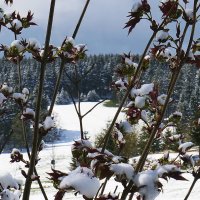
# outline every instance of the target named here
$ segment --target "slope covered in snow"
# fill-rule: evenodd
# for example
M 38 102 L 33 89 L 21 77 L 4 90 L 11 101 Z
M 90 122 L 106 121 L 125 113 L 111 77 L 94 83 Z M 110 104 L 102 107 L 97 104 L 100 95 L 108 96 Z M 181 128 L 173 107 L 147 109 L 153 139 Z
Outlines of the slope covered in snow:
M 53 145 L 49 144 L 40 154 L 39 156 L 41 159 L 37 165 L 37 169 L 49 198 L 49 200 L 53 200 L 55 195 L 56 191 L 53 187 L 52 183 L 47 179 L 48 175 L 47 176 L 46 172 L 51 172 L 51 160 L 55 158 L 55 168 L 64 172 L 69 172 L 70 165 L 71 159 L 71 142 L 62 141 L 62 143 L 54 144 Z M 98 107 L 84 119 L 84 130 L 89 132 L 89 136 L 93 136 L 99 132 L 105 127 L 106 122 L 112 118 L 117 108 L 106 108 L 101 105 Z M 190 186 L 193 179 L 190 174 L 183 174 L 189 181 L 178 181 L 171 179 L 167 182 L 162 180 L 164 191 L 155 200 L 183 200 Z M 62 128 L 68 129 L 65 133 L 66 135 L 70 133 L 78 133 L 79 128 L 79 124 L 78 119 L 74 110 L 73 105 L 67 105 L 65 106 L 56 106 L 54 110 L 56 111 L 59 116 L 61 129 Z M 20 163 L 10 163 L 10 154 L 5 153 L 0 155 L 0 167 L 2 171 L 8 171 L 17 179 L 23 179 L 21 173 L 21 169 L 24 169 L 24 165 Z M 33 183 L 31 195 L 30 200 L 39 199 L 37 200 L 42 200 L 44 199 L 38 187 L 37 182 L 34 181 Z M 195 186 L 189 200 L 199 200 L 200 196 L 200 180 Z M 106 192 L 113 192 L 116 186 L 116 182 L 112 179 L 110 180 L 106 188 Z M 75 200 L 84 199 L 79 195 L 75 196 L 73 193 L 66 193 L 64 200 L 70 199 L 71 200 Z M 82 112 L 84 113 L 94 105 L 94 103 L 82 103 Z M 151 155 L 151 157 L 156 158 L 163 156 L 158 154 L 156 155 Z M 119 185 L 117 191 L 121 191 L 123 186 Z M 27 155 L 25 153 L 23 158 L 27 159 Z M 119 117 L 122 118 L 123 114 Z
M 89 135 L 93 139 L 96 134 L 100 133 L 102 129 L 106 127 L 106 122 L 111 121 L 114 116 L 116 112 L 117 108 L 111 107 L 106 107 L 102 105 L 104 104 L 100 104 L 91 112 L 83 118 L 83 127 L 84 131 L 87 131 Z M 73 104 L 69 104 L 71 105 L 59 105 L 55 106 L 53 113 L 57 116 L 59 125 L 62 129 L 66 129 L 65 136 L 67 138 L 67 142 L 71 141 L 75 138 L 79 137 L 79 131 L 80 127 L 78 117 L 74 108 Z M 81 103 L 81 110 L 82 114 L 84 114 L 92 108 L 96 103 L 94 102 L 85 102 Z M 122 119 L 124 115 L 121 113 L 118 119 Z

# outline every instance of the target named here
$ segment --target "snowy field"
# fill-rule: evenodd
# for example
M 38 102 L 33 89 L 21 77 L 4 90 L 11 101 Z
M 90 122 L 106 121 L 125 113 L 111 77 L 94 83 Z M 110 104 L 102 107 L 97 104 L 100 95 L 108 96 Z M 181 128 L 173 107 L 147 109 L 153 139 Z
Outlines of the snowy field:
M 111 107 L 106 107 L 102 104 L 100 105 L 99 105 L 91 112 L 83 118 L 83 128 L 85 132 L 86 130 L 91 138 L 92 140 L 96 134 L 100 133 L 102 129 L 106 127 L 106 123 L 111 120 L 115 114 L 117 108 Z M 55 106 L 54 111 L 54 115 L 58 116 L 58 120 L 57 120 L 60 127 L 67 130 L 65 137 L 62 141 L 72 141 L 74 138 L 74 134 L 76 138 L 79 137 L 79 121 L 73 105 L 71 104 L 69 105 L 62 106 L 62 105 Z M 89 110 L 97 103 L 89 102 L 83 102 L 81 105 L 81 110 L 82 114 L 86 113 Z M 122 119 L 124 115 L 120 114 L 119 118 Z
M 51 161 L 54 157 L 56 162 L 55 168 L 62 171 L 68 172 L 69 170 L 71 159 L 71 142 L 65 142 L 73 138 L 73 132 L 75 136 L 78 139 L 79 122 L 73 107 L 73 105 L 67 105 L 65 106 L 56 106 L 54 110 L 58 115 L 60 127 L 67 130 L 62 142 L 55 145 L 48 145 L 40 154 L 41 159 L 37 167 L 38 172 L 44 185 L 45 189 L 50 200 L 54 200 L 54 195 L 56 191 L 53 187 L 51 182 L 47 178 L 46 172 L 51 172 Z M 84 122 L 84 130 L 88 132 L 90 137 L 94 138 L 94 135 L 100 132 L 104 128 L 107 121 L 112 119 L 115 113 L 116 108 L 103 107 L 103 105 L 99 105 L 95 110 L 85 117 Z M 192 176 L 188 174 L 183 175 L 190 181 L 176 181 L 172 179 L 167 182 L 163 180 L 164 190 L 155 200 L 183 200 L 191 184 Z M 20 171 L 22 169 L 24 169 L 23 164 L 16 163 L 12 164 L 10 162 L 9 154 L 0 154 L 0 169 L 10 171 L 14 177 L 18 178 L 22 178 Z M 36 182 L 34 182 L 30 200 L 36 200 L 34 199 L 42 200 L 44 199 L 39 190 Z M 200 200 L 200 180 L 195 186 L 194 190 L 190 196 L 189 200 Z M 113 192 L 116 186 L 115 182 L 111 180 L 106 188 L 106 192 Z M 82 103 L 82 112 L 84 113 L 94 105 L 94 103 Z M 67 193 L 63 199 L 84 199 L 80 196 L 76 196 L 72 193 Z M 160 157 L 163 155 L 151 155 L 154 157 Z M 124 115 L 120 114 L 120 119 L 122 119 Z M 119 186 L 117 192 L 123 187 Z M 24 155 L 25 159 L 28 156 Z

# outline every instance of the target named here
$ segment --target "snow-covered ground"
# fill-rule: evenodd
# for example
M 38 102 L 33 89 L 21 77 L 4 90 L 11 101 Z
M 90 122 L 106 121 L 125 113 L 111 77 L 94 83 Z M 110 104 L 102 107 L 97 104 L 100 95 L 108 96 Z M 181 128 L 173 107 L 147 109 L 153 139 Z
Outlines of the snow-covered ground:
M 83 127 L 84 131 L 87 131 L 89 135 L 93 139 L 96 134 L 100 133 L 102 129 L 106 127 L 106 123 L 111 120 L 116 112 L 117 108 L 111 107 L 106 107 L 102 105 L 104 104 L 100 104 L 91 112 L 83 118 Z M 66 106 L 59 105 L 55 106 L 54 111 L 54 113 L 57 117 L 58 115 L 57 120 L 60 127 L 67 130 L 66 134 L 65 135 L 67 141 L 75 139 L 74 138 L 73 134 L 75 134 L 75 137 L 79 137 L 79 127 L 80 127 L 78 118 L 73 105 L 71 104 L 69 105 L 64 105 Z M 82 114 L 84 114 L 93 107 L 96 103 L 92 102 L 83 102 L 81 105 L 81 110 Z M 118 119 L 122 119 L 124 115 L 121 113 Z
M 49 200 L 53 200 L 55 195 L 56 191 L 53 187 L 51 182 L 47 179 L 48 175 L 45 173 L 51 171 L 51 161 L 54 157 L 56 163 L 55 165 L 56 169 L 63 171 L 68 172 L 69 170 L 71 159 L 71 142 L 61 141 L 63 142 L 52 145 L 48 145 L 40 154 L 41 159 L 37 167 L 38 172 L 45 187 Z M 84 130 L 89 132 L 89 135 L 94 139 L 94 135 L 100 132 L 102 128 L 105 128 L 106 122 L 112 119 L 116 111 L 116 108 L 103 107 L 103 105 L 99 105 L 95 110 L 85 117 L 84 122 Z M 77 139 L 78 135 L 79 125 L 78 119 L 74 110 L 73 105 L 67 105 L 65 106 L 56 106 L 54 110 L 57 114 L 59 119 L 59 123 L 62 129 L 63 128 L 68 130 L 64 133 L 67 135 L 63 138 L 68 141 L 72 138 L 74 132 Z M 176 181 L 172 179 L 167 182 L 163 181 L 163 185 L 164 192 L 159 195 L 155 200 L 183 200 L 191 184 L 192 176 L 188 174 L 183 174 L 190 181 Z M 0 169 L 10 171 L 14 177 L 18 178 L 22 178 L 20 170 L 24 169 L 24 165 L 20 163 L 10 163 L 10 155 L 6 153 L 0 155 Z M 40 200 L 44 199 L 38 187 L 36 182 L 34 182 L 32 191 L 30 199 L 33 200 L 37 199 Z M 200 200 L 200 180 L 195 186 L 194 190 L 190 196 L 189 200 Z M 67 193 L 63 199 L 68 199 L 75 200 L 84 199 L 80 196 L 76 196 L 72 193 Z M 116 186 L 115 181 L 110 181 L 106 189 L 107 192 L 113 192 Z M 86 103 L 82 103 L 82 112 L 84 113 L 94 105 L 94 103 Z M 123 188 L 120 185 L 117 190 L 118 191 Z M 161 155 L 151 155 L 154 157 L 163 156 Z M 119 119 L 123 118 L 123 114 L 121 114 Z M 26 159 L 27 157 L 25 154 L 24 156 Z

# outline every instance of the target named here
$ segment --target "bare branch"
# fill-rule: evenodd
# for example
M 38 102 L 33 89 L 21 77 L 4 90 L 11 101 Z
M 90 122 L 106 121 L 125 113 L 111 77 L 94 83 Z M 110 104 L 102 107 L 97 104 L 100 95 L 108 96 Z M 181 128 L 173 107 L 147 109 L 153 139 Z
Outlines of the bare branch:
M 89 110 L 83 115 L 82 114 L 82 118 L 86 116 L 88 114 L 95 108 L 100 104 L 107 100 L 108 99 L 104 99 L 102 100 L 96 104 Z

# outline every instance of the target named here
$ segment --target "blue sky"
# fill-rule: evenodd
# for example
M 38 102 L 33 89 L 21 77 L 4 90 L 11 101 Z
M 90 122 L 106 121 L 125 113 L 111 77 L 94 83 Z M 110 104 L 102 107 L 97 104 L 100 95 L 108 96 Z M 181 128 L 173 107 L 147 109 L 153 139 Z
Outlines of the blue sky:
M 123 28 L 128 19 L 127 16 L 132 7 L 133 0 L 91 0 L 90 4 L 76 39 L 76 43 L 82 43 L 87 44 L 88 49 L 88 53 L 92 54 L 107 53 L 120 53 L 127 52 L 140 53 L 144 45 L 146 36 L 149 32 L 145 26 L 141 26 L 135 31 L 128 36 L 128 30 Z M 51 43 L 56 45 L 60 45 L 65 36 L 71 36 L 79 17 L 85 2 L 85 0 L 57 0 L 56 2 L 55 15 Z M 50 0 L 36 0 L 32 1 L 28 0 L 15 0 L 12 7 L 3 5 L 4 10 L 9 12 L 15 10 L 19 11 L 23 16 L 30 8 L 34 14 L 34 21 L 39 25 L 23 32 L 22 37 L 31 38 L 37 38 L 42 44 L 44 40 Z M 13 35 L 4 29 L 0 34 L 0 43 L 10 44 L 13 39 Z
M 91 0 L 86 14 L 76 39 L 76 43 L 87 44 L 89 54 L 110 53 L 117 53 L 121 54 L 124 52 L 141 53 L 151 33 L 148 23 L 142 23 L 134 29 L 132 33 L 128 36 L 128 30 L 123 28 L 125 24 L 128 20 L 127 16 L 132 7 L 134 0 Z M 66 36 L 71 36 L 86 0 L 56 0 L 56 4 L 54 21 L 52 34 L 51 43 L 59 47 L 65 37 Z M 30 9 L 34 14 L 34 20 L 38 25 L 24 31 L 20 37 L 29 38 L 36 38 L 43 44 L 44 40 L 49 8 L 50 0 L 15 0 L 12 7 L 1 4 L 5 11 L 18 11 L 24 15 Z M 4 29 L 0 34 L 0 43 L 9 44 L 13 41 L 13 35 Z M 150 0 L 149 2 L 153 3 L 153 12 L 155 17 L 158 18 L 159 12 L 155 5 L 161 1 Z M 0 0 L 2 2 L 5 0 Z

